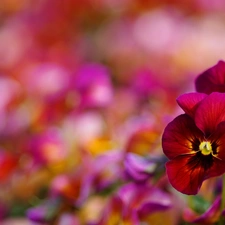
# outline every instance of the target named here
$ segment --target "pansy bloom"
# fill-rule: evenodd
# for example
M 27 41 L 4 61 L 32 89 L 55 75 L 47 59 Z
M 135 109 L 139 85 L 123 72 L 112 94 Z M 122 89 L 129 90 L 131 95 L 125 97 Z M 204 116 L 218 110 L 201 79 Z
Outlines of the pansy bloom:
M 201 186 L 203 181 L 211 177 L 218 176 L 225 172 L 225 94 L 216 92 L 207 95 L 202 93 L 190 93 L 182 95 L 177 99 L 179 106 L 184 110 L 185 114 L 179 115 L 171 122 L 167 126 L 164 131 L 162 138 L 162 146 L 165 154 L 169 160 L 166 164 L 168 178 L 173 187 L 184 194 L 196 194 Z
M 225 62 L 221 60 L 217 63 L 217 64 L 210 68 L 205 71 L 198 76 L 195 81 L 195 85 L 197 92 L 199 92 L 209 94 L 213 92 L 219 92 L 224 93 L 225 91 Z

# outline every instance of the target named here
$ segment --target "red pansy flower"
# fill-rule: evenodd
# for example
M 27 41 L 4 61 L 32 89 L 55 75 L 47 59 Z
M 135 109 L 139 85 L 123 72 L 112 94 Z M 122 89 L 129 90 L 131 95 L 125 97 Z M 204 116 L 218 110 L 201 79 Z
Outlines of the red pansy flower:
M 220 92 L 224 93 L 225 91 L 225 62 L 223 61 L 219 61 L 216 65 L 208 69 L 198 76 L 195 81 L 195 85 L 197 92 L 199 92 L 209 94 L 213 92 Z
M 190 93 L 182 95 L 177 99 L 178 105 L 184 110 L 185 114 L 180 115 L 167 125 L 164 131 L 162 139 L 162 145 L 164 153 L 170 159 L 166 164 L 168 178 L 173 187 L 184 194 L 196 194 L 201 186 L 202 182 L 206 179 L 223 174 L 225 171 L 225 94 L 216 92 L 209 95 L 198 93 Z

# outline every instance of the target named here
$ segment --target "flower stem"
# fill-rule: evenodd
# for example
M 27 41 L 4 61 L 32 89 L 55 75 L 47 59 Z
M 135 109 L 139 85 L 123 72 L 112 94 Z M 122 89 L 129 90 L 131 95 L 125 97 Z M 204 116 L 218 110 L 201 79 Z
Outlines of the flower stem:
M 222 190 L 221 197 L 221 201 L 220 214 L 221 212 L 220 218 L 219 225 L 224 225 L 225 223 L 224 216 L 222 216 L 222 213 L 225 208 L 225 173 L 222 177 Z

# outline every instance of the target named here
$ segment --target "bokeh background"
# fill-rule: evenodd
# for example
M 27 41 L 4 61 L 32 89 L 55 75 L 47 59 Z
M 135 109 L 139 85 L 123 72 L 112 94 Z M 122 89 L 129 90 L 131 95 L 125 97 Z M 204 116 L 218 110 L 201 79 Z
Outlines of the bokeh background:
M 175 191 L 168 183 L 164 167 L 165 160 L 161 146 L 161 135 L 166 124 L 180 112 L 175 99 L 181 94 L 195 90 L 194 83 L 195 77 L 225 57 L 225 2 L 221 0 L 159 0 L 34 0 L 1 0 L 0 7 L 0 214 L 1 224 L 7 225 L 48 224 L 75 225 L 154 224 L 185 224 L 183 210 L 188 204 L 186 198 Z

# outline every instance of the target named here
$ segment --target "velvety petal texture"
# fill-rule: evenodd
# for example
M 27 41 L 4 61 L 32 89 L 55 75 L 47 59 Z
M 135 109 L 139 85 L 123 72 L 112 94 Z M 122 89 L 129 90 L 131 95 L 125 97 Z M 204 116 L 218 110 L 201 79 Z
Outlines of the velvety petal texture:
M 225 122 L 223 122 L 218 125 L 216 132 L 211 135 L 209 139 L 213 142 L 216 148 L 216 153 L 214 158 L 213 161 L 212 167 L 206 172 L 205 179 L 208 179 L 206 178 L 222 175 L 225 171 Z
M 216 129 L 218 124 L 223 121 L 225 121 L 225 94 L 223 93 L 214 92 L 205 98 L 201 103 L 196 110 L 195 117 L 195 122 L 198 128 L 203 131 L 206 137 L 213 133 Z
M 177 100 L 178 105 L 184 110 L 184 112 L 194 118 L 195 112 L 199 104 L 207 95 L 202 93 L 187 93 L 178 97 Z
M 213 92 L 220 92 L 224 93 L 225 91 L 225 62 L 223 61 L 219 61 L 216 65 L 203 72 L 203 73 L 199 75 L 195 81 L 195 85 L 197 92 L 199 92 L 209 94 Z
M 216 131 L 212 134 L 211 135 L 209 138 L 209 140 L 212 140 L 210 141 L 215 143 L 213 144 L 215 144 L 217 148 L 216 147 L 217 153 L 217 157 L 222 160 L 224 160 L 225 158 L 225 121 L 223 122 L 221 122 L 217 127 Z
M 186 114 L 182 114 L 174 119 L 173 121 L 168 124 L 164 131 L 164 133 L 162 137 L 162 145 L 164 153 L 169 159 L 172 159 L 178 156 L 186 154 L 191 154 L 195 153 L 192 148 L 195 141 L 197 139 L 203 140 L 204 139 L 203 134 L 196 126 L 193 119 L 187 115 Z
M 193 195 L 198 193 L 199 189 L 201 186 L 204 179 L 205 172 L 204 167 L 201 166 L 201 163 L 196 162 L 192 161 L 193 157 L 192 155 L 181 155 L 170 161 L 166 163 L 166 166 L 168 178 L 172 186 L 177 190 L 185 194 L 189 195 Z

